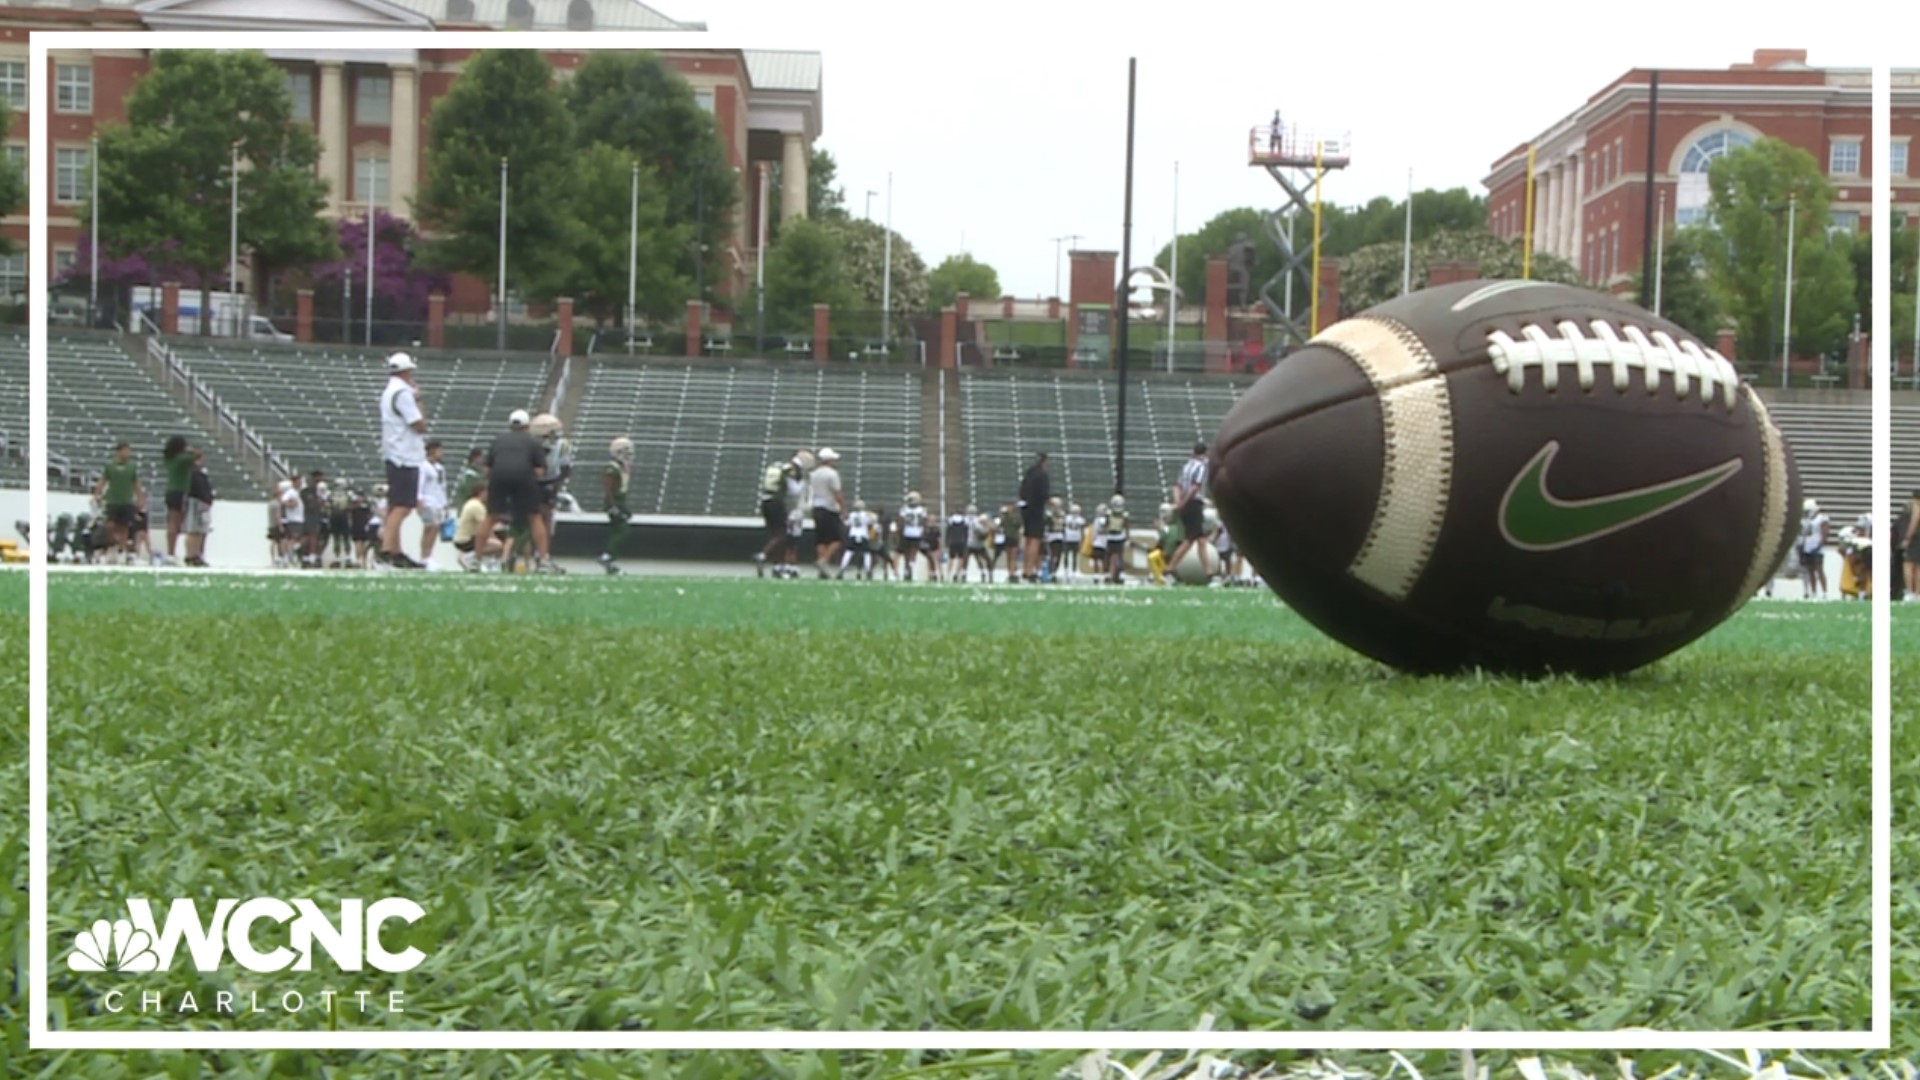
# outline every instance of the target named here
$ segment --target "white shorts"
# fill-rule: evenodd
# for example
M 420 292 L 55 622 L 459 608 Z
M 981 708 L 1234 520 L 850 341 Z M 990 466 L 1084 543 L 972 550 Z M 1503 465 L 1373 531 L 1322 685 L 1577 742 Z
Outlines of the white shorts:
M 189 497 L 186 502 L 183 532 L 195 535 L 203 535 L 211 531 L 211 521 L 212 503 Z
M 445 522 L 448 510 L 444 507 L 428 507 L 423 505 L 417 508 L 416 512 L 422 523 L 427 529 L 437 529 Z

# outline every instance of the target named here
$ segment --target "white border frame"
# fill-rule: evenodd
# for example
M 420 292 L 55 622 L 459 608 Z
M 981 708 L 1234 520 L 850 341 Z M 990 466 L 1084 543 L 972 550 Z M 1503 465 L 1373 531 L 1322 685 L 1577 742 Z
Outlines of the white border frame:
M 1885 589 L 1877 589 L 1872 604 L 1872 1025 L 1870 1032 L 1675 1032 L 1635 1029 L 1601 1032 L 1345 1032 L 1289 1031 L 1028 1032 L 720 1031 L 655 1032 L 483 1031 L 92 1032 L 48 1027 L 47 564 L 43 545 L 30 546 L 30 930 L 29 1045 L 33 1050 L 226 1049 L 1073 1049 L 1379 1049 L 1465 1050 L 1692 1049 L 1709 1046 L 1778 1050 L 1884 1050 L 1890 1047 L 1890 946 L 1889 603 Z M 404 32 L 292 32 L 239 35 L 216 32 L 60 32 L 31 34 L 29 72 L 30 261 L 47 251 L 48 54 L 50 49 L 219 48 L 363 50 L 385 47 L 481 49 L 509 46 L 567 51 L 612 48 L 740 48 L 706 33 L 436 33 Z M 1876 244 L 1873 254 L 1873 497 L 1878 518 L 1890 495 L 1888 378 L 1890 265 L 1888 244 Z M 46 290 L 29 287 L 31 462 L 47 460 Z M 1873 72 L 1873 161 L 1883 166 L 1890 141 L 1890 72 L 1880 65 Z M 30 469 L 30 512 L 33 522 L 45 521 L 47 497 L 45 469 Z M 1876 222 L 1888 212 L 1890 185 L 1884 166 L 1871 179 Z M 1872 555 L 1875 579 L 1886 582 L 1891 562 L 1884 543 Z

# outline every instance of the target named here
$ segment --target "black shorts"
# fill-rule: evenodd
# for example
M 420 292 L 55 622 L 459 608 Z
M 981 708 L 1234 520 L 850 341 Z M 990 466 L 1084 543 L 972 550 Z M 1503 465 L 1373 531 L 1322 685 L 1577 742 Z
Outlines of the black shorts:
M 417 507 L 420 469 L 416 466 L 400 466 L 390 461 L 385 463 L 386 482 L 388 486 L 388 504 L 390 508 L 413 509 Z
M 124 527 L 131 527 L 135 522 L 135 504 L 127 503 L 125 504 L 111 504 L 106 507 L 106 515 L 109 522 Z
M 816 546 L 845 541 L 846 537 L 842 516 L 836 511 L 828 508 L 817 507 L 813 509 L 814 539 Z
M 1823 566 L 1824 562 L 1823 557 L 1824 552 L 1807 552 L 1803 550 L 1800 554 L 1800 561 L 1802 566 L 1809 569 Z
M 1030 505 L 1021 509 L 1021 514 L 1023 526 L 1023 536 L 1029 538 L 1038 537 L 1044 534 L 1045 528 L 1045 505 Z
M 517 477 L 503 476 L 496 473 L 489 482 L 487 506 L 489 514 L 497 518 L 508 518 L 518 525 L 523 525 L 542 512 L 541 495 L 537 481 L 532 477 Z
M 1196 497 L 1180 508 L 1179 517 L 1184 533 L 1185 539 L 1190 540 L 1204 538 L 1204 505 L 1200 499 Z
M 1916 534 L 1914 540 L 1905 547 L 1904 556 L 1904 561 L 1920 564 L 1920 534 Z
M 334 537 L 345 538 L 351 536 L 351 526 L 349 516 L 345 513 L 330 515 L 328 526 L 329 533 Z
M 186 493 L 178 491 L 166 491 L 164 498 L 165 506 L 170 511 L 180 511 L 184 513 Z
M 469 553 L 473 551 L 475 547 L 474 542 L 470 540 L 464 542 L 456 541 L 453 545 L 456 550 L 465 553 Z
M 770 536 L 786 537 L 787 515 L 784 501 L 780 499 L 764 499 L 761 505 L 763 523 Z

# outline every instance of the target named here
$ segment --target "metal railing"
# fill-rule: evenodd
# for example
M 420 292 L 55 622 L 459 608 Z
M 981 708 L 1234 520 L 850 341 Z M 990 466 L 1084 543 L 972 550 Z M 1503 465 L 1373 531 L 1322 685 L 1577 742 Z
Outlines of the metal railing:
M 176 390 L 187 400 L 190 412 L 200 416 L 212 431 L 232 448 L 243 468 L 255 464 L 274 481 L 292 475 L 292 468 L 283 457 L 202 379 L 194 373 L 159 336 L 149 336 L 146 340 L 147 359 L 171 392 Z

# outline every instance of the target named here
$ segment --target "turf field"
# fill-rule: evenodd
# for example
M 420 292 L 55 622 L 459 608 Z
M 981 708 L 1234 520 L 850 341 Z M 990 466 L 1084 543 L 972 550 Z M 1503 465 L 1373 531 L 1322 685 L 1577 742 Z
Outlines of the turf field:
M 1864 605 L 1761 603 L 1678 657 L 1614 683 L 1399 678 L 1327 642 L 1260 591 L 904 587 L 742 579 L 333 577 L 58 573 L 50 586 L 53 921 L 68 934 L 142 896 L 411 896 L 428 910 L 424 922 L 387 933 L 430 954 L 413 973 L 198 974 L 178 961 L 166 993 L 264 990 L 401 989 L 407 1011 L 269 1013 L 274 1027 L 1191 1029 L 1206 1013 L 1230 1029 L 1865 1028 L 1869 1019 L 1869 693 Z M 101 1011 L 112 977 L 55 968 L 55 1006 L 68 1025 L 94 1029 L 264 1022 Z

